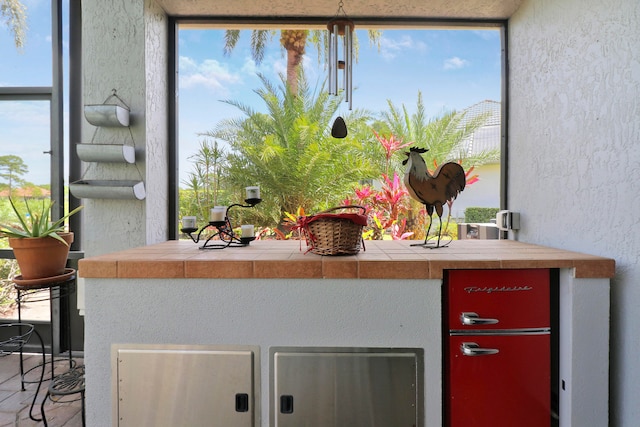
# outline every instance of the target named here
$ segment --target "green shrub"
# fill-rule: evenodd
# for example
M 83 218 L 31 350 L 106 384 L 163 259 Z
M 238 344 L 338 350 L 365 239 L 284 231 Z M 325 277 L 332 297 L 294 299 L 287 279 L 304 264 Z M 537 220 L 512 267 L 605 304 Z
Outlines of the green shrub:
M 473 207 L 469 207 L 465 209 L 465 223 L 488 223 L 492 220 L 496 218 L 496 215 L 500 208 Z

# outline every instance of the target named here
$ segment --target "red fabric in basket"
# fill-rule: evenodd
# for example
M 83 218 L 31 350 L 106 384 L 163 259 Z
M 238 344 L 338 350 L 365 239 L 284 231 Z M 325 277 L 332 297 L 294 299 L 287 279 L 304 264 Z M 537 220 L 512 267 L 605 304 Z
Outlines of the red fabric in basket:
M 298 220 L 298 226 L 303 227 L 316 220 L 324 218 L 335 219 L 347 219 L 359 225 L 363 226 L 367 226 L 367 216 L 365 215 L 354 213 L 342 213 L 338 214 L 328 213 L 319 213 L 311 216 L 305 217 L 300 217 Z

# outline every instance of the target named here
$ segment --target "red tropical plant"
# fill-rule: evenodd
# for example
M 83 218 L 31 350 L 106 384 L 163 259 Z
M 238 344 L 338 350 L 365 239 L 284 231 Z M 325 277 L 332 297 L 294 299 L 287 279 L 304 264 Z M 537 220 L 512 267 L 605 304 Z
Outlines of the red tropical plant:
M 355 200 L 347 199 L 342 202 L 346 205 L 351 204 L 356 204 L 365 207 L 369 213 L 370 219 L 370 226 L 373 230 L 373 239 L 381 239 L 386 230 L 390 230 L 392 234 L 392 238 L 398 238 L 403 237 L 406 220 L 401 226 L 397 226 L 398 219 L 401 214 L 405 214 L 409 208 L 409 198 L 407 190 L 404 187 L 398 174 L 394 172 L 393 178 L 389 178 L 386 174 L 382 174 L 383 183 L 380 190 L 375 190 L 369 185 L 365 185 L 361 187 L 354 189 L 355 195 Z
M 385 171 L 388 176 L 390 165 L 391 159 L 394 153 L 413 144 L 411 142 L 407 143 L 403 143 L 403 141 L 395 138 L 395 137 L 392 133 L 388 139 L 380 135 L 373 129 L 373 132 L 377 139 L 385 150 L 385 159 L 386 157 Z
M 382 187 L 378 190 L 368 184 L 354 189 L 355 197 L 343 200 L 343 205 L 359 205 L 365 207 L 370 217 L 368 230 L 364 234 L 368 238 L 381 239 L 387 231 L 393 240 L 406 239 L 417 233 L 406 231 L 407 225 L 407 217 L 412 217 L 415 225 L 416 218 L 420 218 L 425 215 L 424 208 L 420 208 L 417 214 L 409 215 L 412 208 L 410 197 L 397 172 L 392 172 L 394 177 L 390 178 L 391 161 L 394 153 L 412 145 L 412 142 L 405 143 L 392 134 L 387 138 L 379 134 L 374 130 L 374 135 L 384 149 L 385 159 L 385 173 L 381 174 Z M 475 167 L 471 166 L 465 173 L 466 186 L 471 185 L 479 180 L 478 175 L 472 173 Z M 453 200 L 447 202 L 449 210 L 446 229 L 448 229 L 451 217 L 451 208 L 453 204 Z M 434 169 L 429 171 L 432 175 L 438 167 L 437 161 L 434 159 L 433 163 Z

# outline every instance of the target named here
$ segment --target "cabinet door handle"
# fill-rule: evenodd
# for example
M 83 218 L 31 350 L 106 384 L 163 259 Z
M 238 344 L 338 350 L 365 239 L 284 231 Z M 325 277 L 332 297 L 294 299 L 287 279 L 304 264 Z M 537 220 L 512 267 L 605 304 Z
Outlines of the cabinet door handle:
M 248 412 L 249 410 L 249 398 L 248 394 L 244 393 L 237 393 L 235 396 L 235 406 L 236 412 Z
M 460 320 L 463 325 L 483 325 L 496 324 L 500 321 L 498 319 L 490 318 L 480 318 L 478 314 L 474 312 L 462 312 L 460 316 Z
M 499 353 L 499 349 L 487 348 L 481 348 L 477 343 L 471 342 L 463 342 L 460 347 L 462 354 L 466 356 L 474 356 L 491 355 Z
M 293 413 L 294 407 L 294 399 L 292 395 L 281 395 L 280 398 L 280 412 L 283 414 L 289 414 Z

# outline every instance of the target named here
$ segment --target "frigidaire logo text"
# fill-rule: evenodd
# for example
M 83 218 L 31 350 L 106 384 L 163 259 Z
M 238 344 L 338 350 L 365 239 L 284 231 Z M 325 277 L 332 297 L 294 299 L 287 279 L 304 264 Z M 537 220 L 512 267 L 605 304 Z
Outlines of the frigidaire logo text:
M 506 292 L 529 291 L 533 289 L 531 286 L 525 286 L 502 286 L 490 287 L 470 286 L 464 288 L 465 292 L 470 293 L 476 293 L 480 292 L 483 293 Z

